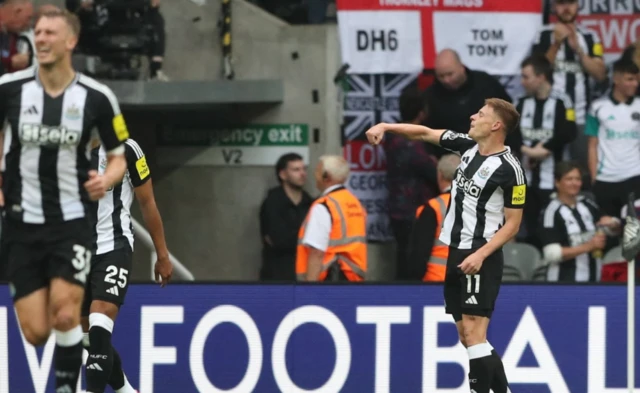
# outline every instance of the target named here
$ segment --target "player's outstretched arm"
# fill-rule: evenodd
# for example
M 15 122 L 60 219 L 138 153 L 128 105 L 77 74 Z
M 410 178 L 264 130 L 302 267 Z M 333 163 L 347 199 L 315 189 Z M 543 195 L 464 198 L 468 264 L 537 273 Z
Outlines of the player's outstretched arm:
M 441 136 L 446 130 L 436 130 L 420 125 L 401 123 L 396 124 L 380 123 L 370 128 L 366 133 L 367 139 L 371 144 L 376 145 L 382 142 L 385 132 L 388 132 L 399 135 L 411 140 L 421 140 L 435 145 L 439 145 Z

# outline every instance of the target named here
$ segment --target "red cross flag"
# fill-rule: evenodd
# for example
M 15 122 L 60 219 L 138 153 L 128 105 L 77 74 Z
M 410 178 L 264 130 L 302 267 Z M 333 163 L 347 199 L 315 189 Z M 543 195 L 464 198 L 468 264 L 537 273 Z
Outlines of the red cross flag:
M 521 61 L 527 56 L 542 24 L 542 2 L 533 0 L 337 0 L 339 30 L 341 45 L 342 61 L 350 65 L 349 73 L 362 74 L 401 73 L 414 73 L 433 68 L 435 54 L 443 49 L 450 48 L 458 51 L 464 64 L 471 68 L 497 75 L 519 74 Z

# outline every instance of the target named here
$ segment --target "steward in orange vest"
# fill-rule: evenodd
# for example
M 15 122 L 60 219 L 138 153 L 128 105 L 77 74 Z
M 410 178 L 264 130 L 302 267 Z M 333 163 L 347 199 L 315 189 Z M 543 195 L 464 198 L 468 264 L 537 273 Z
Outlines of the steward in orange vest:
M 299 232 L 296 259 L 296 273 L 298 280 L 309 281 L 364 281 L 367 267 L 366 220 L 366 211 L 356 197 L 341 184 L 334 180 L 332 186 L 324 187 L 323 195 L 312 204 L 308 214 Z M 341 172 L 344 182 L 348 176 L 348 163 L 340 156 L 328 156 L 332 165 L 347 165 Z M 319 166 L 322 180 L 316 175 L 317 184 L 327 183 L 331 184 L 330 175 L 322 169 L 322 161 Z
M 416 212 L 416 222 L 413 229 L 412 239 L 420 238 L 422 241 L 413 243 L 411 256 L 419 255 L 420 261 L 415 261 L 416 266 L 420 263 L 427 268 L 422 277 L 422 281 L 444 281 L 446 270 L 446 264 L 449 251 L 448 246 L 439 240 L 439 236 L 450 199 L 450 191 L 446 192 L 437 197 L 430 200 L 426 204 L 419 207 Z M 430 208 L 425 209 L 426 205 Z
M 450 193 L 451 185 L 460 163 L 460 157 L 453 154 L 446 154 L 439 159 L 437 169 L 437 176 L 438 186 L 442 194 L 419 207 L 416 212 L 416 219 L 413 226 L 409 244 L 408 263 L 412 279 L 424 281 L 444 281 L 446 273 L 446 265 L 449 252 L 448 246 L 441 242 L 439 238 L 442 226 L 450 201 Z

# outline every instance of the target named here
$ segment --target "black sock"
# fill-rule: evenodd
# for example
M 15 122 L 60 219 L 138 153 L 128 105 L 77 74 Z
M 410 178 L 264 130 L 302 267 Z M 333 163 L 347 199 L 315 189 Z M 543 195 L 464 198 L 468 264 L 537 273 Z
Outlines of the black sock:
M 83 352 L 82 341 L 82 329 L 79 324 L 77 327 L 65 332 L 54 330 L 56 337 L 56 345 L 54 357 L 54 361 L 56 385 L 56 392 L 67 392 L 72 393 L 76 391 L 80 369 L 82 365 L 82 356 Z
M 495 364 L 494 360 L 491 354 L 492 349 L 488 343 L 481 343 L 467 348 L 470 360 L 470 366 L 469 379 L 471 391 L 473 393 L 490 393 L 490 390 L 493 380 Z
M 494 377 L 492 382 L 491 387 L 494 393 L 510 393 L 508 381 L 505 373 L 503 364 L 501 359 L 497 352 L 493 349 L 491 353 L 491 357 L 494 364 Z
M 158 61 L 152 60 L 150 63 L 150 75 L 152 78 L 156 76 L 158 71 L 162 69 L 162 64 L 164 64 L 160 61 Z
M 103 393 L 106 387 L 111 374 L 113 361 L 111 339 L 114 322 L 105 314 L 97 313 L 91 313 L 89 316 L 90 327 L 89 332 L 89 356 L 86 364 L 87 392 L 96 393 Z
M 112 347 L 113 363 L 112 371 L 108 382 L 111 387 L 115 390 L 121 389 L 125 384 L 125 379 L 122 367 L 121 359 L 118 353 L 114 347 Z
M 111 332 L 100 326 L 92 326 L 89 331 L 90 343 L 89 356 L 87 360 L 86 372 L 87 378 L 87 391 L 93 393 L 103 393 L 106 387 L 111 374 L 113 359 L 111 347 Z

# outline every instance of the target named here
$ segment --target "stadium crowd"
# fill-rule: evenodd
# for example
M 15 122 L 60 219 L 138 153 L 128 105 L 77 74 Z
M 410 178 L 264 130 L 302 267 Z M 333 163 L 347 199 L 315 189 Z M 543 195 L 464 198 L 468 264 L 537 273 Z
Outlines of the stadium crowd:
M 526 94 L 513 102 L 521 116 L 519 126 L 508 138 L 507 144 L 525 167 L 528 186 L 523 224 L 516 240 L 519 265 L 541 261 L 536 268 L 513 266 L 520 279 L 532 279 L 534 274 L 552 281 L 592 281 L 625 279 L 625 265 L 619 256 L 619 229 L 629 192 L 640 196 L 640 74 L 640 41 L 628 47 L 619 59 L 609 66 L 603 60 L 603 46 L 597 34 L 577 24 L 578 0 L 562 0 L 552 3 L 558 22 L 545 25 L 538 34 L 528 56 L 521 64 L 521 84 Z M 445 212 L 448 188 L 455 174 L 455 161 L 445 149 L 388 135 L 383 144 L 387 161 L 388 211 L 391 229 L 396 241 L 396 280 L 441 280 L 446 252 L 436 238 Z M 260 216 L 263 247 L 262 279 L 293 280 L 297 258 L 297 274 L 306 273 L 299 254 L 317 255 L 323 267 L 341 267 L 334 276 L 346 277 L 357 271 L 355 280 L 363 279 L 366 272 L 366 251 L 353 251 L 355 260 L 346 261 L 344 251 L 329 250 L 341 241 L 332 230 L 334 215 L 345 213 L 330 207 L 318 209 L 312 197 L 302 189 L 306 176 L 301 156 L 290 154 L 282 157 L 275 167 L 280 186 L 270 192 L 263 204 Z M 490 98 L 512 99 L 499 81 L 487 73 L 467 68 L 454 50 L 444 49 L 435 58 L 435 82 L 423 91 L 412 85 L 398 98 L 401 122 L 425 125 L 432 128 L 468 132 L 470 117 Z M 30 0 L 4 0 L 0 8 L 0 20 L 4 28 L 2 34 L 2 73 L 11 73 L 34 64 L 33 19 L 50 5 L 35 10 Z M 90 1 L 66 1 L 67 8 L 80 16 L 84 33 L 80 40 L 80 50 L 89 55 L 103 55 L 87 49 L 104 45 L 98 36 L 113 27 L 107 21 L 118 17 Z M 152 33 L 150 43 L 144 50 L 149 59 L 149 79 L 168 80 L 162 69 L 164 50 L 164 24 L 157 0 L 150 0 L 144 21 Z M 348 176 L 348 164 L 337 157 L 327 156 L 321 160 L 315 174 L 318 187 L 324 195 L 345 183 Z M 594 83 L 607 84 L 611 87 L 600 96 L 595 93 Z M 354 238 L 366 237 L 365 229 L 356 228 Z M 362 206 L 352 217 L 366 216 Z M 333 198 L 321 199 L 326 207 Z
M 526 170 L 527 188 L 525 212 L 520 232 L 505 252 L 505 278 L 513 280 L 539 280 L 572 282 L 625 281 L 627 272 L 619 247 L 620 231 L 629 194 L 633 191 L 640 199 L 640 40 L 628 47 L 619 59 L 607 66 L 603 58 L 604 49 L 597 34 L 576 24 L 578 0 L 552 2 L 558 22 L 543 26 L 521 66 L 521 83 L 525 94 L 513 102 L 520 115 L 519 126 L 507 137 L 507 145 L 520 160 Z M 396 244 L 396 281 L 443 281 L 448 250 L 438 241 L 439 229 L 446 211 L 450 185 L 455 175 L 455 159 L 445 149 L 387 134 L 383 142 L 387 163 L 388 213 Z M 301 157 L 283 156 L 275 169 L 281 185 L 269 193 L 261 212 L 261 229 L 263 237 L 263 279 L 293 279 L 294 260 L 299 274 L 307 271 L 300 267 L 300 252 L 319 252 L 323 268 L 338 266 L 345 272 L 366 271 L 366 254 L 355 264 L 341 261 L 327 234 L 335 235 L 328 219 L 340 220 L 340 214 L 330 207 L 324 224 L 318 225 L 318 207 L 306 216 L 310 203 L 301 196 Z M 511 99 L 499 81 L 487 73 L 465 67 L 456 51 L 445 49 L 438 54 L 435 63 L 435 82 L 422 92 L 415 86 L 405 89 L 399 99 L 400 122 L 467 133 L 471 118 L 488 98 Z M 280 247 L 270 240 L 283 231 L 265 217 L 276 213 L 289 217 L 290 240 Z M 308 226 L 322 233 L 325 240 L 316 243 L 309 235 Z M 320 275 L 308 274 L 303 279 L 327 279 L 324 269 Z M 596 94 L 595 83 L 610 86 L 603 94 Z M 316 177 L 318 182 L 326 175 L 320 162 Z M 347 220 L 347 227 L 361 225 L 359 219 Z M 281 201 L 280 210 L 273 207 L 275 197 Z M 340 185 L 346 181 L 345 177 L 336 180 Z

